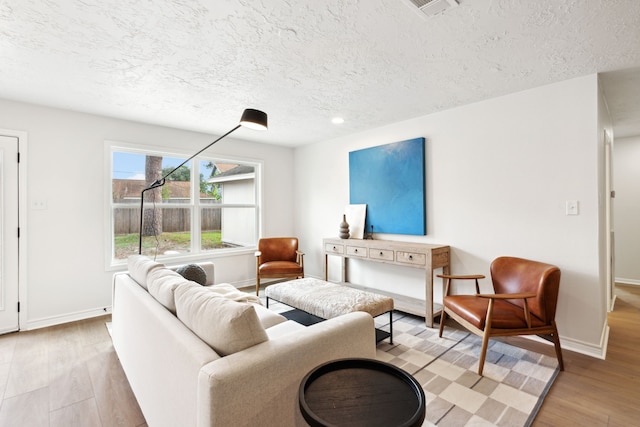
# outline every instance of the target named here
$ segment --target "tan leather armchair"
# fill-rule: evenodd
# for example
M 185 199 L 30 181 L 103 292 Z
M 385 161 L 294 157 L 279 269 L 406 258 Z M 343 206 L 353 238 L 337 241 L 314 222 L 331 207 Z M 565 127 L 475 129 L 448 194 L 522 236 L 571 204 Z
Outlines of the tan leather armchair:
M 304 253 L 298 250 L 298 239 L 294 237 L 261 238 L 258 243 L 258 249 L 255 253 L 256 259 L 256 295 L 258 295 L 260 287 L 260 280 L 264 278 L 304 278 L 304 268 L 303 259 Z
M 447 280 L 443 301 L 443 310 L 441 315 L 439 335 L 442 336 L 446 315 L 448 315 L 465 328 L 483 338 L 478 370 L 478 374 L 482 375 L 489 337 L 525 335 L 538 335 L 554 343 L 560 370 L 564 370 L 560 343 L 555 318 L 561 272 L 556 266 L 526 259 L 511 257 L 499 257 L 492 262 L 490 269 L 493 286 L 495 294 L 480 294 L 478 280 L 485 277 L 481 275 L 460 276 L 450 275 L 437 275 Z M 451 280 L 475 280 L 476 295 L 449 295 Z

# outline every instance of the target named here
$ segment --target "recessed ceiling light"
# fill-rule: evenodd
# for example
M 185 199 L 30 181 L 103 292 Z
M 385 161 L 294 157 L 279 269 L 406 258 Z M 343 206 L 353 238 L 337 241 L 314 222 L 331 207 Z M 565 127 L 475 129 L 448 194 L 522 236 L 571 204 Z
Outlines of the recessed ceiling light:
M 344 123 L 344 119 L 341 117 L 335 117 L 331 120 L 333 124 L 340 124 Z

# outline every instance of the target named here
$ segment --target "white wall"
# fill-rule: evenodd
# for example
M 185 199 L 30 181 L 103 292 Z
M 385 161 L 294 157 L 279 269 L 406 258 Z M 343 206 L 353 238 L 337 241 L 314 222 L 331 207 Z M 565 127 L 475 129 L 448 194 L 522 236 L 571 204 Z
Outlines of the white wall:
M 617 282 L 640 285 L 640 265 L 639 261 L 640 246 L 640 136 L 616 139 L 614 147 L 614 187 L 616 194 L 614 201 L 615 255 L 616 253 L 615 273 Z
M 27 245 L 27 295 L 21 295 L 22 306 L 27 308 L 27 325 L 20 325 L 23 330 L 100 314 L 111 306 L 111 279 L 113 272 L 105 268 L 104 226 L 108 218 L 108 209 L 105 205 L 105 177 L 104 140 L 111 140 L 170 147 L 179 146 L 195 152 L 213 140 L 214 136 L 8 101 L 0 100 L 0 128 L 27 131 L 29 147 L 28 158 L 23 159 L 27 167 L 27 189 L 28 207 L 34 201 L 47 201 L 47 210 L 29 209 L 23 235 Z M 209 150 L 213 153 L 262 160 L 264 166 L 263 235 L 292 234 L 292 171 L 293 149 L 249 142 L 241 139 L 250 130 L 241 129 Z M 255 273 L 255 262 L 252 249 L 243 253 L 215 259 L 217 283 L 253 284 Z
M 602 291 L 600 237 L 600 218 L 602 211 L 599 201 L 600 182 L 599 105 L 597 75 L 591 75 L 458 108 L 297 149 L 295 153 L 295 172 L 296 228 L 305 252 L 305 270 L 308 275 L 323 276 L 322 238 L 336 236 L 344 207 L 349 201 L 348 153 L 354 150 L 422 136 L 426 137 L 427 236 L 407 236 L 377 235 L 375 238 L 446 244 L 452 246 L 452 272 L 460 274 L 482 273 L 488 276 L 489 263 L 497 256 L 506 255 L 526 257 L 559 265 L 562 275 L 557 319 L 564 346 L 599 356 L 604 346 L 606 328 L 606 306 Z M 417 271 L 355 262 L 350 264 L 351 278 L 374 287 L 400 289 L 406 294 L 423 294 L 423 279 Z M 567 200 L 579 200 L 579 216 L 566 216 L 564 205 Z M 482 286 L 491 289 L 487 278 Z
M 609 126 L 599 98 L 597 76 L 592 75 L 477 103 L 349 136 L 295 149 L 242 141 L 242 131 L 216 145 L 211 152 L 264 161 L 263 235 L 299 235 L 304 252 L 306 274 L 321 278 L 323 270 L 321 238 L 336 236 L 344 208 L 348 201 L 348 152 L 355 150 L 421 136 L 426 136 L 427 236 L 404 236 L 382 235 L 375 238 L 451 244 L 453 273 L 487 273 L 490 261 L 500 255 L 522 256 L 556 264 L 563 270 L 557 319 L 564 347 L 596 355 L 603 349 L 607 327 L 602 265 L 602 158 L 601 128 Z M 28 323 L 23 329 L 53 324 L 97 314 L 111 304 L 110 284 L 112 273 L 104 268 L 104 225 L 108 212 L 104 204 L 104 140 L 115 140 L 149 145 L 184 146 L 195 151 L 213 140 L 209 135 L 0 100 L 0 128 L 26 131 L 29 137 L 28 174 L 28 202 L 46 200 L 48 208 L 42 211 L 29 209 L 25 234 L 28 247 L 27 297 Z M 388 286 L 419 297 L 423 291 L 423 279 L 418 270 L 380 268 L 366 264 L 354 264 L 351 276 L 377 287 Z M 251 283 L 255 272 L 252 253 L 246 253 L 216 259 L 216 282 Z M 565 200 L 580 200 L 580 216 L 565 216 Z

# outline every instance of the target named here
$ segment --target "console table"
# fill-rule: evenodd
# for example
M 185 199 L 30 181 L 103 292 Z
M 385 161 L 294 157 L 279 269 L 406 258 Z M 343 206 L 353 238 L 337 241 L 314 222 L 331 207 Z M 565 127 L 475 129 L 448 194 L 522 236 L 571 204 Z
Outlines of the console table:
M 440 314 L 441 306 L 433 302 L 433 285 L 434 269 L 442 268 L 443 274 L 449 274 L 450 256 L 450 247 L 443 245 L 380 240 L 343 239 L 337 238 L 324 238 L 323 243 L 323 250 L 325 259 L 324 268 L 324 279 L 328 281 L 328 255 L 341 257 L 341 281 L 349 286 L 389 296 L 394 299 L 394 307 L 401 311 L 425 317 L 425 323 L 427 327 L 433 327 L 433 316 Z M 426 272 L 425 291 L 425 299 L 422 300 L 378 289 L 374 289 L 349 283 L 346 258 L 350 258 L 422 269 Z

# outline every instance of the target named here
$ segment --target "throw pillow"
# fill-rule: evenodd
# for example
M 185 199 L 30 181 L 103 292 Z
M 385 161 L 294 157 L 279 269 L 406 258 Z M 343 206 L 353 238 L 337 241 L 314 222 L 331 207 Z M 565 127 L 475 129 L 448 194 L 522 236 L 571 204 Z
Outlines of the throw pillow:
M 148 291 L 157 301 L 174 314 L 176 313 L 176 309 L 174 293 L 178 286 L 185 283 L 189 283 L 185 278 L 173 271 L 165 268 L 152 270 L 147 276 Z M 196 283 L 194 286 L 198 286 Z
M 206 273 L 203 268 L 196 264 L 189 264 L 181 267 L 176 270 L 176 272 L 188 280 L 193 281 L 203 286 L 206 285 L 207 279 Z
M 131 277 L 132 278 L 145 289 L 148 289 L 147 282 L 147 275 L 153 270 L 159 267 L 164 267 L 164 264 L 158 263 L 142 255 L 133 255 L 128 257 L 127 261 L 128 265 L 128 272 Z
M 224 356 L 238 352 L 268 340 L 268 337 L 258 317 L 252 304 L 233 301 L 219 296 L 207 289 L 192 283 L 186 283 L 178 287 L 175 292 L 175 297 L 177 316 L 183 323 L 220 355 Z

